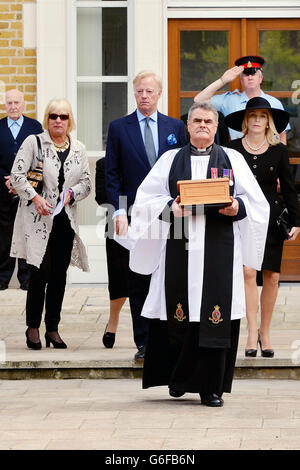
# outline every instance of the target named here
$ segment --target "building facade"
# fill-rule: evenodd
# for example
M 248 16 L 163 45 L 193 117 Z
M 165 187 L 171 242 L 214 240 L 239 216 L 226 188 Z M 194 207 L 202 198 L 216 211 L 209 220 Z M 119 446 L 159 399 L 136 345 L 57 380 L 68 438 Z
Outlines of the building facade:
M 2 92 L 16 86 L 25 92 L 26 114 L 41 120 L 46 105 L 52 97 L 66 97 L 70 100 L 76 117 L 77 127 L 75 134 L 87 147 L 93 179 L 96 160 L 104 155 L 109 121 L 134 111 L 135 105 L 132 89 L 132 79 L 139 70 L 152 69 L 162 77 L 163 91 L 159 106 L 161 112 L 183 119 L 195 94 L 231 66 L 236 58 L 249 54 L 260 54 L 267 60 L 264 75 L 264 90 L 281 99 L 285 107 L 291 114 L 292 131 L 288 137 L 290 156 L 297 187 L 300 187 L 298 165 L 300 161 L 300 118 L 299 114 L 300 82 L 300 0 L 289 0 L 283 3 L 279 0 L 257 0 L 250 3 L 246 0 L 102 0 L 7 0 L 0 2 L 0 80 Z M 69 282 L 106 282 L 104 239 L 105 212 L 98 207 L 93 194 L 79 206 L 81 231 L 87 245 L 91 268 L 91 273 L 81 273 L 70 269 Z M 282 277 L 287 280 L 300 280 L 300 243 L 295 242 L 285 247 Z M 240 86 L 238 82 L 230 85 L 231 90 Z

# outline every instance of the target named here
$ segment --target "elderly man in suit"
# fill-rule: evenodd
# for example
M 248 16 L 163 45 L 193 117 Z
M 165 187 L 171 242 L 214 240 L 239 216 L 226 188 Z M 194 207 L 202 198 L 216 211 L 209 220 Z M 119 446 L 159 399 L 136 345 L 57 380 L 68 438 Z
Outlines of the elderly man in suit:
M 109 127 L 106 154 L 106 178 L 107 192 L 109 203 L 113 205 L 115 211 L 113 215 L 115 234 L 120 235 L 126 235 L 128 228 L 128 212 L 134 201 L 137 189 L 160 156 L 168 150 L 186 145 L 186 134 L 184 125 L 182 121 L 169 117 L 158 112 L 157 107 L 162 91 L 161 79 L 151 71 L 145 71 L 138 74 L 133 81 L 134 92 L 137 108 L 132 114 L 111 122 Z M 134 340 L 138 350 L 135 356 L 136 361 L 144 358 L 148 327 L 147 320 L 140 315 L 150 285 L 150 276 L 146 276 L 129 271 L 129 299 L 133 325 Z
M 22 115 L 25 106 L 23 93 L 15 88 L 6 92 L 5 97 L 5 109 L 8 116 L 0 120 L 0 235 L 1 239 L 0 250 L 0 290 L 7 289 L 15 267 L 15 258 L 10 258 L 10 248 L 15 217 L 18 205 L 18 197 L 10 192 L 6 185 L 6 181 L 8 180 L 15 157 L 21 145 L 28 135 L 41 133 L 43 130 L 41 124 L 36 120 Z M 19 258 L 17 275 L 21 289 L 27 290 L 29 278 L 29 268 L 25 261 Z

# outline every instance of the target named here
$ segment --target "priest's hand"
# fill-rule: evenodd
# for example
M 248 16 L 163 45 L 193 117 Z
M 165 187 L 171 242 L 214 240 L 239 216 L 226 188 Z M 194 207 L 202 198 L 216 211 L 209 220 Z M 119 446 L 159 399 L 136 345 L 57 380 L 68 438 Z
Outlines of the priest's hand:
M 128 220 L 127 215 L 123 214 L 119 214 L 121 215 L 117 215 L 114 219 L 114 229 L 116 234 L 120 236 L 126 236 L 128 231 Z
M 238 214 L 239 206 L 239 202 L 235 199 L 231 197 L 230 198 L 232 202 L 230 205 L 222 209 L 219 209 L 219 213 L 220 213 L 227 216 L 235 216 Z
M 192 211 L 187 210 L 182 206 L 179 205 L 180 201 L 180 196 L 176 196 L 178 197 L 173 201 L 171 208 L 173 212 L 175 217 L 183 217 L 188 216 L 192 214 Z
M 300 231 L 300 227 L 292 227 L 290 233 L 289 232 L 289 236 L 288 240 L 291 241 L 295 240 L 297 237 Z

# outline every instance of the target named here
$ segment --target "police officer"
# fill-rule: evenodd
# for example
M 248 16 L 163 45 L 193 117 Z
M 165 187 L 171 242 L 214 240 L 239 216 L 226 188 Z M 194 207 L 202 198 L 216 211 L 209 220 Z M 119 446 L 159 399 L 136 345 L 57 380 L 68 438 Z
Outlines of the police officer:
M 261 86 L 263 79 L 263 73 L 262 68 L 265 63 L 264 57 L 256 56 L 252 56 L 248 55 L 240 58 L 235 61 L 235 66 L 225 71 L 222 76 L 208 86 L 197 94 L 194 99 L 195 102 L 204 101 L 210 101 L 216 108 L 220 112 L 225 116 L 239 110 L 245 109 L 248 100 L 254 97 L 261 97 L 267 100 L 273 108 L 283 109 L 281 102 L 276 98 L 262 91 Z M 237 78 L 240 77 L 241 84 L 244 89 L 243 93 L 236 89 L 232 92 L 229 91 L 225 93 L 215 95 L 216 92 L 224 86 Z M 242 134 L 230 128 L 229 131 L 231 140 L 242 137 Z M 286 133 L 284 130 L 280 135 L 280 140 L 286 145 Z M 287 130 L 291 127 L 288 125 Z

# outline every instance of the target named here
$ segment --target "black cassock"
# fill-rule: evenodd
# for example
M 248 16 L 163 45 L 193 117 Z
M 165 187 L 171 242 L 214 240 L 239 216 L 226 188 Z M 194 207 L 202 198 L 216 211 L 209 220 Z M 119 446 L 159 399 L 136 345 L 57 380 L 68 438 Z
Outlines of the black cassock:
M 206 211 L 204 275 L 200 322 L 189 322 L 188 305 L 188 251 L 186 247 L 188 243 L 184 230 L 180 230 L 183 235 L 179 239 L 174 236 L 174 223 L 183 223 L 183 220 L 174 218 L 166 248 L 165 289 L 168 321 L 150 320 L 150 328 L 144 365 L 143 388 L 160 385 L 167 385 L 171 388 L 184 392 L 208 393 L 212 392 L 220 395 L 224 392 L 230 392 L 233 376 L 239 336 L 239 320 L 231 321 L 233 247 L 234 243 L 232 226 L 233 218 L 224 216 L 218 213 L 218 207 Z M 188 145 L 176 154 L 169 175 L 169 187 L 171 196 L 175 199 L 177 195 L 177 180 L 191 179 L 191 166 L 190 161 L 191 149 Z M 211 168 L 218 168 L 218 175 L 223 176 L 223 169 L 231 169 L 230 161 L 222 148 L 214 145 L 211 151 L 206 177 L 210 176 Z M 212 323 L 207 312 L 211 312 L 216 304 L 221 305 L 222 320 L 218 326 Z M 230 192 L 233 194 L 233 185 Z

